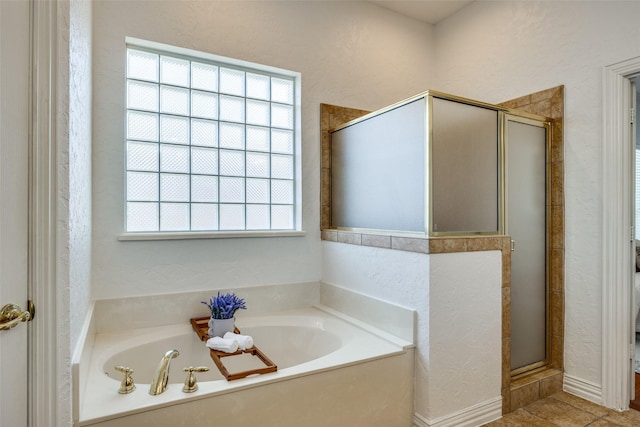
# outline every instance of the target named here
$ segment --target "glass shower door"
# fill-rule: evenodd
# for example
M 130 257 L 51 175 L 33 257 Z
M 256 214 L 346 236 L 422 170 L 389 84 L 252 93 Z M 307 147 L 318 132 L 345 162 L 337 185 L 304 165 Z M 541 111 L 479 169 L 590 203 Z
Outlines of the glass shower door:
M 506 233 L 512 238 L 511 267 L 511 366 L 512 374 L 516 374 L 548 364 L 548 305 L 547 272 L 547 208 L 546 197 L 547 191 L 546 166 L 548 129 L 544 123 L 520 117 L 508 115 L 506 119 L 506 137 L 505 144 L 506 166 L 505 176 L 507 196 L 506 217 Z

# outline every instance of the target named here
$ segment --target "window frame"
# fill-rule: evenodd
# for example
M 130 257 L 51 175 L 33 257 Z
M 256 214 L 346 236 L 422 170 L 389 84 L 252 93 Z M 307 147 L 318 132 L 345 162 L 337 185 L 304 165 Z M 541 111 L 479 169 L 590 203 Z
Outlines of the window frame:
M 211 238 L 262 237 L 298 236 L 307 234 L 302 230 L 302 184 L 301 161 L 301 73 L 292 71 L 194 50 L 128 37 L 125 40 L 125 69 L 123 73 L 125 121 L 130 111 L 127 101 L 127 93 L 130 79 L 127 73 L 128 50 L 133 49 L 193 61 L 209 63 L 218 67 L 240 70 L 246 72 L 268 75 L 272 78 L 284 78 L 293 82 L 293 177 L 292 181 L 293 187 L 293 227 L 289 229 L 246 229 L 246 217 L 245 221 L 245 229 L 233 230 L 196 230 L 162 231 L 158 224 L 158 230 L 148 231 L 127 231 L 127 206 L 130 200 L 127 193 L 127 175 L 130 171 L 127 162 L 129 140 L 127 135 L 128 123 L 123 126 L 123 143 L 124 165 L 123 169 L 124 187 L 122 200 L 124 217 L 122 223 L 124 231 L 118 236 L 118 240 L 161 240 Z M 245 212 L 250 204 L 245 197 L 241 204 Z M 240 151 L 244 156 L 253 152 L 245 146 Z M 189 213 L 194 203 L 190 194 L 187 202 L 190 206 Z M 218 97 L 226 95 L 217 87 L 215 92 Z M 191 179 L 194 175 L 189 167 L 189 172 L 183 174 Z M 160 151 L 163 143 L 159 139 L 155 143 Z M 185 147 L 193 148 L 190 134 L 189 140 Z M 245 95 L 241 96 L 245 103 L 252 98 Z M 277 153 L 270 150 L 265 152 L 271 157 Z M 190 110 L 187 116 L 189 120 L 195 118 Z M 158 92 L 164 84 L 157 80 Z M 266 206 L 276 206 L 270 198 Z M 218 117 L 214 121 L 219 124 L 225 121 Z M 246 169 L 240 178 L 247 180 Z M 241 126 L 249 126 L 245 117 Z M 218 144 L 216 148 L 218 152 L 225 149 Z M 219 180 L 223 175 L 218 171 L 215 175 Z M 158 195 L 157 203 L 159 212 L 161 202 Z M 223 205 L 219 198 L 215 203 L 219 206 Z M 158 121 L 163 113 L 157 110 Z M 279 127 L 266 126 L 270 131 Z M 269 172 L 268 181 L 272 182 L 272 176 Z M 158 169 L 158 180 L 162 172 Z M 190 82 L 188 90 L 192 90 Z M 272 102 L 271 97 L 268 102 Z

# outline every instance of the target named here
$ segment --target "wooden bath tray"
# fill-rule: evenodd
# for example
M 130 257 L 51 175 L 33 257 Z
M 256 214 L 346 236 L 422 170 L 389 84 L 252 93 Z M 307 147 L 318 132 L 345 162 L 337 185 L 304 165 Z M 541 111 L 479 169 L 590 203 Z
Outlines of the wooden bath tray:
M 257 374 L 263 374 L 277 371 L 277 366 L 260 350 L 255 345 L 251 348 L 246 350 L 239 350 L 233 353 L 228 353 L 210 349 L 210 356 L 218 368 L 221 374 L 229 381 L 244 378 L 250 375 Z M 231 373 L 224 364 L 221 359 L 225 357 L 242 355 L 247 354 L 258 358 L 265 366 L 264 367 Z M 208 330 L 208 325 L 209 317 L 204 317 L 200 318 L 194 318 L 190 319 L 191 325 L 201 341 L 205 342 L 209 339 Z M 234 332 L 240 334 L 239 330 L 235 328 Z

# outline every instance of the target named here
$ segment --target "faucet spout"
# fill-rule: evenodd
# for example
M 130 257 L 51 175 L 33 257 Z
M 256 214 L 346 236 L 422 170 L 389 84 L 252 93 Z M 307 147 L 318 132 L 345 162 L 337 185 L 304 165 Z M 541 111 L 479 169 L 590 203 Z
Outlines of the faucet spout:
M 171 359 L 175 358 L 179 356 L 179 351 L 175 349 L 166 352 L 164 356 L 161 359 L 159 363 L 150 387 L 149 394 L 152 395 L 158 395 L 162 393 L 166 390 L 168 382 Z

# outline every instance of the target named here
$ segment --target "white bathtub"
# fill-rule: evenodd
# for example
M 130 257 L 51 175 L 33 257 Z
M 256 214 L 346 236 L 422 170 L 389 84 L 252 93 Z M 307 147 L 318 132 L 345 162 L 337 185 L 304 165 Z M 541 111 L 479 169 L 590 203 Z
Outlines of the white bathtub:
M 209 351 L 197 337 L 189 324 L 183 324 L 96 335 L 91 353 L 84 390 L 80 390 L 80 414 L 77 426 L 196 426 L 207 425 L 215 418 L 215 425 L 236 426 L 256 425 L 280 427 L 291 426 L 411 426 L 413 393 L 413 355 L 412 344 L 323 307 L 286 312 L 256 317 L 238 317 L 236 324 L 242 333 L 252 335 L 255 343 L 278 367 L 278 371 L 231 381 L 224 379 L 209 356 Z M 149 385 L 159 360 L 166 351 L 174 348 L 180 350 L 180 356 L 172 361 L 167 391 L 157 396 L 148 395 Z M 136 389 L 132 394 L 121 395 L 117 393 L 121 374 L 113 370 L 114 365 L 126 365 L 133 369 Z M 199 390 L 193 393 L 182 393 L 182 385 L 186 375 L 181 369 L 188 366 L 209 366 L 210 372 L 197 374 Z M 226 366 L 232 366 L 231 358 L 222 358 Z

